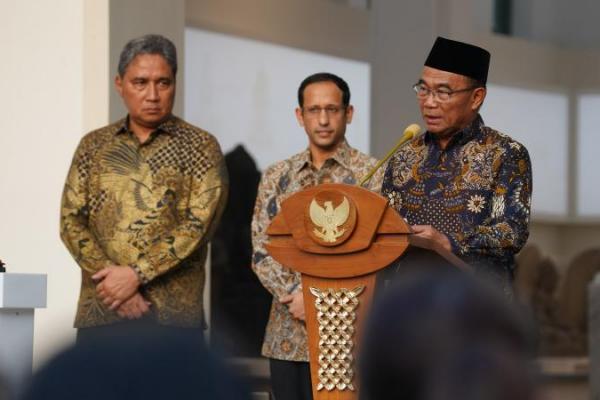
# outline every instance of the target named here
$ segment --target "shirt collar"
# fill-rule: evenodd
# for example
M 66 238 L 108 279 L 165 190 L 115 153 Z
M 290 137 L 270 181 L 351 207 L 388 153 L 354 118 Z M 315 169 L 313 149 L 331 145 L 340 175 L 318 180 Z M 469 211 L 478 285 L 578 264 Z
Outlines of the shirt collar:
M 175 134 L 177 131 L 177 117 L 171 115 L 156 128 L 152 133 L 157 132 L 164 132 L 170 134 Z M 116 123 L 117 129 L 114 135 L 129 132 L 129 120 L 130 116 L 128 115 Z
M 478 114 L 476 117 L 469 125 L 453 134 L 446 148 L 456 145 L 462 145 L 468 142 L 481 132 L 481 130 L 484 125 L 482 117 Z M 427 131 L 424 137 L 425 143 L 431 143 L 437 141 L 436 136 L 428 131 Z
M 341 165 L 346 168 L 350 168 L 351 162 L 350 157 L 351 159 L 351 149 L 349 145 L 345 139 L 344 139 L 336 149 L 334 153 L 328 159 L 332 159 Z M 307 166 L 312 164 L 312 159 L 309 148 L 299 154 L 297 158 L 294 163 L 293 167 L 294 171 L 298 172 Z

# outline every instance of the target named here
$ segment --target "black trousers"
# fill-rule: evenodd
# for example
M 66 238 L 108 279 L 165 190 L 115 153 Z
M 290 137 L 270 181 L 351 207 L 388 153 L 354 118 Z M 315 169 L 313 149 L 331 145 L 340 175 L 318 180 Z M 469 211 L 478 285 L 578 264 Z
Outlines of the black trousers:
M 269 359 L 270 363 L 270 368 L 272 391 L 275 400 L 312 400 L 312 391 L 310 369 L 308 362 L 287 361 L 274 359 Z
M 153 317 L 145 317 L 135 320 L 124 320 L 113 324 L 101 326 L 84 328 L 78 328 L 76 342 L 78 346 L 83 345 L 92 345 L 100 341 L 107 341 L 118 340 L 124 338 L 138 337 L 141 335 L 145 337 L 160 335 L 167 335 L 172 336 L 176 335 L 187 338 L 192 338 L 201 342 L 204 336 L 202 327 L 192 328 L 187 328 L 159 325 Z

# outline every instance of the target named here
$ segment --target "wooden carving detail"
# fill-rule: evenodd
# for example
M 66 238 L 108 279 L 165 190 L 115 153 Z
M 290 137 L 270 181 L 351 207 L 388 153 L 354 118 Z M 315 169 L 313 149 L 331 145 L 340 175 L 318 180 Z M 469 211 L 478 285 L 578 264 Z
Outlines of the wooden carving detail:
M 342 391 L 347 390 L 354 391 L 353 378 L 354 377 L 352 352 L 354 345 L 356 310 L 359 304 L 358 296 L 363 292 L 366 286 L 359 286 L 353 289 L 342 288 L 337 290 L 330 288 L 323 290 L 313 287 L 308 288 L 315 297 L 315 305 L 317 312 L 318 330 L 319 334 L 318 377 L 317 391 L 324 389 L 331 391 L 335 389 Z

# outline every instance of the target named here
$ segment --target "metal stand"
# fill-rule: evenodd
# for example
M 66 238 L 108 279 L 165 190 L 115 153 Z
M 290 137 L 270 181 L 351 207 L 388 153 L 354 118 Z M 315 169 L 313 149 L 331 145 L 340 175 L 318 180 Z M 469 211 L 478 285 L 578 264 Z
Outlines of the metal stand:
M 40 274 L 0 273 L 0 374 L 16 392 L 32 374 L 34 319 L 34 308 L 46 308 L 46 297 L 47 279 L 46 275 Z

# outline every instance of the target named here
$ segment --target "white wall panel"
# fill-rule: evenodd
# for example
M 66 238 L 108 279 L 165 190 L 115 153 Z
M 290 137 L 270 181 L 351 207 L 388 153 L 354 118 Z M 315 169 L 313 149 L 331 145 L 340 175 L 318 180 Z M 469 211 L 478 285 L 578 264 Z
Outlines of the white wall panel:
M 350 144 L 368 153 L 369 148 L 370 69 L 367 63 L 344 59 L 192 28 L 186 28 L 185 93 L 185 120 L 212 132 L 218 139 L 225 153 L 241 142 L 257 162 L 258 167 L 262 170 L 275 161 L 287 158 L 307 147 L 306 134 L 296 121 L 294 110 L 297 105 L 297 89 L 301 81 L 310 74 L 323 71 L 337 74 L 347 81 L 351 90 L 351 102 L 355 108 L 354 120 L 346 132 Z
M 577 177 L 578 184 L 577 199 L 577 212 L 578 216 L 600 216 L 600 182 L 597 164 L 600 146 L 600 94 L 587 94 L 579 96 L 578 101 L 578 122 Z
M 0 65 L 5 95 L 0 100 L 3 116 L 0 123 L 0 258 L 7 263 L 8 272 L 48 274 L 47 308 L 37 310 L 35 316 L 34 365 L 38 365 L 74 337 L 73 321 L 79 288 L 80 271 L 59 238 L 59 213 L 62 188 L 74 150 L 83 133 L 84 91 L 83 59 L 84 55 L 84 3 L 78 0 L 59 0 L 51 2 L 31 1 L 3 2 L 1 6 L 4 15 L 10 16 L 0 27 L 0 34 L 3 38 L 3 61 Z M 0 341 L 3 333 L 0 325 Z

